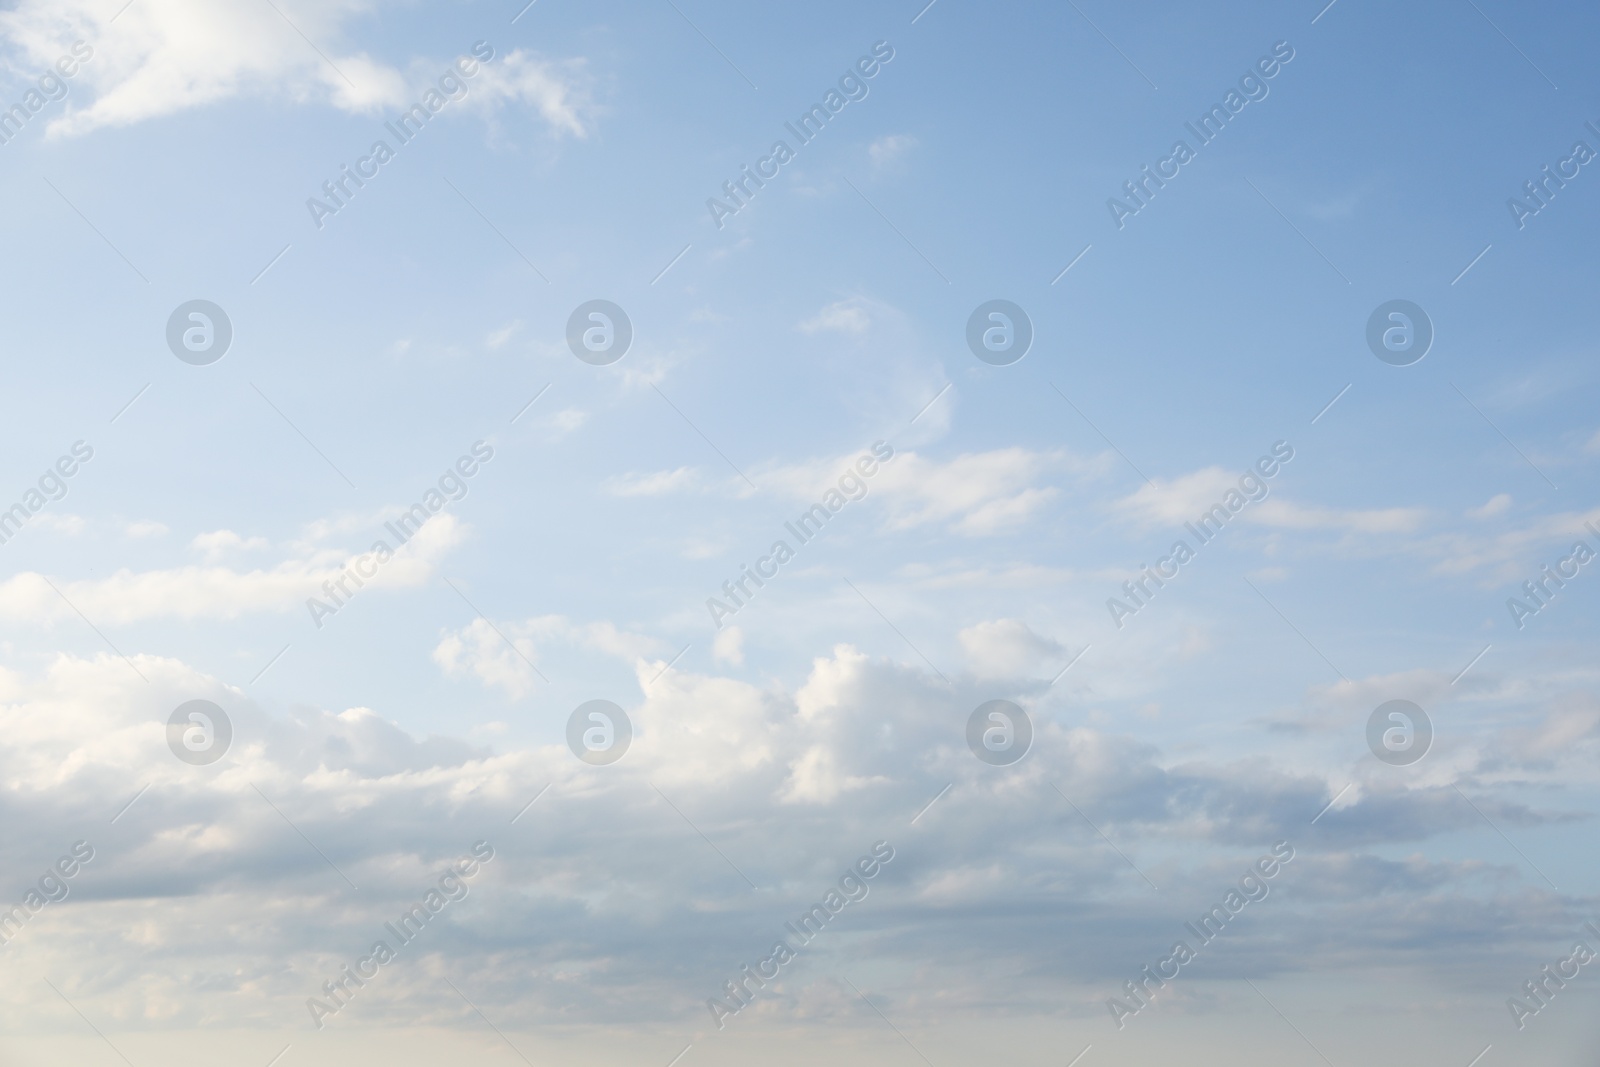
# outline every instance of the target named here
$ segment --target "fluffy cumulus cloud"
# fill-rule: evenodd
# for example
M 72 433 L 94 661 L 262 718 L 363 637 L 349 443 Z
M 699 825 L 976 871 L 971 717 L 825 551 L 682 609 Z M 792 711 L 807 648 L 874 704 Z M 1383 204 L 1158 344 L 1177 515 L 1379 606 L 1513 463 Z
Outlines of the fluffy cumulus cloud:
M 480 617 L 462 629 L 445 632 L 434 650 L 433 659 L 449 677 L 474 678 L 482 685 L 503 691 L 508 697 L 519 698 L 533 690 L 536 679 L 545 680 L 538 667 L 543 649 L 556 646 L 566 649 L 586 650 L 634 664 L 643 664 L 648 656 L 661 654 L 666 645 L 653 637 L 621 630 L 609 622 L 577 624 L 558 614 L 518 621 L 494 622 Z
M 513 698 L 521 697 L 532 689 L 537 675 L 537 651 L 532 640 L 522 632 L 514 637 L 506 634 L 488 620 L 479 618 L 460 631 L 446 633 L 434 650 L 433 659 L 450 677 L 472 676 L 487 686 L 500 688 Z
M 450 737 L 414 737 L 374 709 L 271 709 L 171 658 L 137 657 L 142 682 L 113 657 L 61 658 L 34 673 L 0 672 L 3 858 L 19 903 L 30 879 L 82 840 L 93 852 L 53 901 L 25 914 L 6 948 L 14 973 L 50 974 L 67 995 L 122 1030 L 190 1025 L 313 1030 L 307 1001 L 383 939 L 396 953 L 325 1025 L 355 1029 L 400 1017 L 422 1025 L 451 1023 L 462 1010 L 439 976 L 469 976 L 475 1003 L 503 1027 L 626 1022 L 693 1035 L 707 1030 L 706 998 L 761 953 L 876 840 L 896 850 L 863 903 L 845 910 L 760 999 L 757 1014 L 783 1020 L 828 1002 L 842 969 L 869 955 L 901 1021 L 990 1012 L 992 1005 L 1089 1016 L 1143 961 L 1129 958 L 1130 943 L 1164 951 L 1182 915 L 1208 907 L 1270 843 L 1289 840 L 1298 856 L 1275 885 L 1272 929 L 1294 932 L 1301 957 L 1286 957 L 1261 925 L 1230 933 L 1224 970 L 1260 974 L 1442 961 L 1518 949 L 1570 924 L 1592 903 L 1532 887 L 1517 866 L 1416 856 L 1420 841 L 1474 827 L 1481 816 L 1460 801 L 1455 780 L 1366 775 L 1358 799 L 1309 824 L 1330 793 L 1329 774 L 1245 757 L 1217 760 L 1164 752 L 1121 729 L 1098 729 L 1030 683 L 953 681 L 841 645 L 819 656 L 792 686 L 674 670 L 653 681 L 658 664 L 639 638 L 606 626 L 544 617 L 520 628 L 532 638 L 585 642 L 636 661 L 640 693 L 627 705 L 636 733 L 625 759 L 607 768 L 580 764 L 553 730 L 549 742 L 502 752 Z M 1535 773 L 1553 782 L 1600 751 L 1594 696 L 1554 700 L 1531 725 L 1490 740 L 1459 777 L 1484 813 L 1515 833 L 1571 817 L 1493 783 Z M 1023 762 L 1002 770 L 974 760 L 962 737 L 969 709 L 1007 688 L 1034 714 L 1035 746 Z M 173 758 L 163 725 L 174 705 L 197 697 L 217 702 L 233 721 L 233 745 L 219 762 L 198 768 Z M 479 842 L 494 852 L 404 945 L 388 929 Z M 0 1013 L 12 1025 L 56 1002 L 42 983 L 19 984 Z M 972 630 L 974 643 L 1027 642 L 1026 628 L 994 624 Z M 1525 908 L 1513 917 L 1499 903 L 1514 888 Z
M 1038 670 L 1044 662 L 1061 655 L 1064 646 L 1054 640 L 1037 634 L 1021 619 L 1002 619 L 981 622 L 959 631 L 958 640 L 974 672 L 982 677 L 1011 678 L 1023 676 Z

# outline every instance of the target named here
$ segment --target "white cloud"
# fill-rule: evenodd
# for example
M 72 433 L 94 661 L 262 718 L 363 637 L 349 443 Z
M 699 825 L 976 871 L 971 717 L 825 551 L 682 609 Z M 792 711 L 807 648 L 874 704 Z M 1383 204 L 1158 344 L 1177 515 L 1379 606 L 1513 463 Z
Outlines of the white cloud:
M 544 615 L 520 621 L 493 623 L 479 617 L 463 629 L 445 632 L 432 654 L 435 662 L 451 677 L 473 677 L 486 687 L 498 688 L 514 699 L 532 692 L 539 675 L 540 649 L 556 645 L 593 651 L 635 666 L 665 649 L 665 644 L 654 638 L 618 629 L 612 622 L 574 623 L 560 615 Z
M 1513 732 L 1513 740 L 1520 754 L 1541 760 L 1563 757 L 1576 760 L 1591 756 L 1600 746 L 1600 701 L 1593 693 L 1569 692 L 1558 698 L 1542 718 L 1524 730 Z
M 1554 545 L 1570 546 L 1576 537 L 1587 539 L 1586 524 L 1600 523 L 1600 507 L 1583 513 L 1561 512 L 1535 517 L 1521 525 L 1484 537 L 1469 530 L 1453 528 L 1425 540 L 1415 549 L 1429 559 L 1433 570 L 1442 574 L 1460 574 L 1478 570 L 1489 571 L 1488 581 L 1516 581 L 1536 571 L 1541 563 L 1555 563 L 1554 559 L 1538 558 Z
M 623 385 L 630 389 L 641 389 L 656 385 L 665 380 L 675 363 L 672 359 L 658 355 L 641 354 L 638 358 L 630 360 L 622 366 L 621 375 Z
M 168 528 L 165 524 L 151 520 L 141 520 L 127 523 L 124 528 L 125 535 L 134 538 L 146 538 L 163 536 L 168 532 Z
M 457 56 L 409 60 L 406 72 L 344 42 L 348 31 L 391 5 L 378 0 L 277 0 L 273 3 L 218 3 L 207 0 L 136 0 L 107 25 L 105 4 L 95 0 L 21 0 L 15 8 L 0 14 L 0 31 L 26 68 L 42 70 L 52 65 L 76 37 L 88 42 L 94 51 L 73 79 L 75 96 L 50 124 L 51 134 L 82 134 L 105 126 L 124 126 L 234 99 L 260 97 L 327 106 L 371 116 L 414 103 Z M 557 133 L 585 136 L 588 107 L 581 60 L 549 61 L 517 49 L 484 65 L 467 81 L 467 107 L 493 114 L 512 104 L 530 107 Z M 74 106 L 84 88 L 91 92 L 87 105 Z
M 860 790 L 872 784 L 874 779 L 863 776 L 846 774 L 841 768 L 839 759 L 828 746 L 819 744 L 808 748 L 790 764 L 790 774 L 780 795 L 781 800 L 792 803 L 831 804 L 843 793 Z
M 1344 220 L 1355 217 L 1359 208 L 1379 189 L 1378 182 L 1367 181 L 1354 188 L 1342 193 L 1328 195 L 1321 199 L 1307 199 L 1306 210 L 1314 217 L 1325 222 Z
M 1361 725 L 1374 708 L 1391 699 L 1401 698 L 1413 700 L 1426 708 L 1437 707 L 1451 691 L 1450 676 L 1440 671 L 1420 669 L 1349 679 L 1329 684 L 1317 684 L 1307 688 L 1302 707 L 1291 715 L 1281 715 L 1274 721 L 1291 722 L 1303 729 L 1322 731 L 1346 730 Z
M 1429 514 L 1427 509 L 1418 507 L 1397 507 L 1373 509 L 1346 509 L 1299 505 L 1275 496 L 1247 510 L 1247 516 L 1267 525 L 1287 529 L 1312 529 L 1372 534 L 1402 534 L 1415 532 L 1424 524 Z
M 523 325 L 522 320 L 513 320 L 512 322 L 501 328 L 490 333 L 487 337 L 485 343 L 490 350 L 495 350 L 504 346 L 517 332 Z
M 744 632 L 736 625 L 729 625 L 719 631 L 713 641 L 713 656 L 718 662 L 731 664 L 735 666 L 742 665 L 744 659 L 743 648 Z
M 912 451 L 898 451 L 866 480 L 868 500 L 882 499 L 889 512 L 888 528 L 903 529 L 931 523 L 945 523 L 955 532 L 968 536 L 992 535 L 1023 524 L 1060 491 L 1056 487 L 1036 485 L 1052 469 L 1065 469 L 1082 475 L 1104 468 L 1103 462 L 1080 460 L 1061 451 L 1046 453 L 1015 447 L 979 453 L 965 453 L 947 461 L 934 460 Z M 757 475 L 761 484 L 775 486 L 795 500 L 814 504 L 849 471 L 862 453 L 766 469 Z
M 545 424 L 552 428 L 558 436 L 564 436 L 581 427 L 589 417 L 587 412 L 577 408 L 565 408 L 555 413 L 545 420 Z
M 116 625 L 157 618 L 200 619 L 231 619 L 255 613 L 303 610 L 307 596 L 323 596 L 322 583 L 337 578 L 357 553 L 309 543 L 298 546 L 296 554 L 270 567 L 245 571 L 217 565 L 193 566 L 147 571 L 120 570 L 105 578 L 68 581 L 53 579 L 72 606 L 97 622 Z M 432 516 L 365 585 L 377 588 L 419 587 L 433 574 L 439 560 L 464 540 L 467 528 L 448 512 Z M 39 621 L 70 617 L 73 613 L 42 575 L 24 571 L 0 583 L 0 618 Z M 220 531 L 195 539 L 202 550 L 230 531 Z M 252 541 L 239 540 L 238 545 L 250 546 Z
M 719 557 L 729 550 L 731 544 L 725 539 L 713 540 L 697 537 L 691 537 L 684 541 L 680 549 L 680 553 L 683 558 L 693 560 L 701 560 Z
M 1467 512 L 1468 517 L 1480 519 L 1495 517 L 1506 513 L 1512 505 L 1512 497 L 1505 493 L 1500 493 L 1491 498 L 1479 508 L 1471 509 Z
M 869 159 L 874 170 L 883 170 L 897 163 L 919 143 L 915 137 L 905 134 L 892 134 L 879 137 L 872 142 L 868 149 Z
M 553 621 L 561 617 L 551 617 L 551 626 L 572 642 L 627 662 L 637 663 L 647 657 L 661 653 L 667 646 L 661 641 L 650 636 L 622 630 L 609 622 L 597 622 L 579 625 L 560 620 L 559 624 Z
M 83 517 L 72 513 L 56 513 L 48 511 L 41 511 L 30 518 L 30 524 L 67 536 L 76 536 L 82 533 L 87 524 Z
M 1309 529 L 1367 533 L 1408 533 L 1417 530 L 1428 516 L 1426 509 L 1413 507 L 1366 509 L 1343 509 L 1301 505 L 1282 499 L 1269 480 L 1256 477 L 1253 484 L 1265 486 L 1269 495 L 1250 503 L 1241 481 L 1246 475 L 1211 466 L 1171 479 L 1155 479 L 1112 504 L 1113 510 L 1134 522 L 1149 527 L 1177 527 L 1197 520 L 1232 493 L 1238 502 L 1245 502 L 1239 515 L 1248 520 L 1284 529 Z M 1262 489 L 1253 491 L 1259 497 Z
M 270 547 L 266 538 L 256 537 L 246 538 L 231 530 L 222 529 L 196 535 L 190 542 L 190 547 L 204 554 L 209 561 L 214 561 L 233 552 L 242 551 L 264 550 Z
M 984 678 L 1022 677 L 1038 673 L 1046 661 L 1060 657 L 1065 650 L 1060 643 L 1035 633 L 1025 622 L 1014 618 L 981 622 L 958 632 L 958 639 L 975 674 Z
M 902 852 L 849 921 L 877 937 L 878 986 L 897 999 L 897 1019 L 985 1018 L 998 998 L 1040 1013 L 1058 1008 L 1064 987 L 1093 1011 L 1107 986 L 1101 960 L 1171 935 L 1171 910 L 1152 905 L 1138 877 L 1051 788 L 1052 781 L 1158 885 L 1229 885 L 1263 842 L 1304 835 L 1305 820 L 1352 780 L 1345 767 L 1293 772 L 1262 761 L 1186 762 L 1125 735 L 1063 725 L 1034 705 L 1035 753 L 1002 775 L 972 759 L 959 733 L 974 700 L 924 673 L 840 646 L 817 658 L 798 685 L 762 689 L 726 678 L 671 671 L 627 705 L 636 733 L 627 757 L 602 773 L 580 765 L 557 739 L 500 753 L 450 737 L 418 738 L 367 706 L 276 714 L 180 662 L 140 655 L 141 682 L 117 657 L 59 658 L 35 674 L 0 668 L 0 764 L 14 818 L 0 849 L 7 870 L 37 871 L 81 837 L 97 849 L 69 898 L 29 921 L 5 950 L 19 973 L 62 975 L 62 991 L 97 1016 L 160 1026 L 282 1027 L 330 979 L 479 838 L 495 848 L 463 902 L 425 932 L 336 1022 L 356 1035 L 401 1015 L 448 1028 L 461 1018 L 438 994 L 440 967 L 471 974 L 473 1002 L 518 1032 L 640 1017 L 690 1018 L 716 983 L 684 985 L 684 974 L 730 975 L 745 953 L 726 931 L 762 930 L 806 909 L 871 842 L 883 838 Z M 1279 941 L 1312 939 L 1339 915 L 1341 966 L 1391 958 L 1395 901 L 1425 894 L 1429 904 L 1404 918 L 1412 964 L 1448 969 L 1457 955 L 1463 913 L 1483 937 L 1514 951 L 1549 942 L 1548 925 L 1578 924 L 1581 903 L 1521 890 L 1545 915 L 1534 927 L 1478 892 L 1481 867 L 1380 859 L 1376 852 L 1482 825 L 1446 781 L 1398 779 L 1371 760 L 1291 868 L 1295 889 L 1270 946 L 1245 938 L 1230 949 L 1244 965 L 1285 967 Z M 1555 704 L 1511 747 L 1592 775 L 1600 714 L 1591 695 Z M 234 723 L 234 745 L 220 762 L 203 770 L 177 762 L 167 749 L 164 722 L 177 702 L 198 697 L 220 703 Z M 1347 734 L 1374 701 L 1401 692 L 1442 702 L 1449 680 L 1396 676 L 1325 691 Z M 64 1010 L 49 987 L 34 981 L 0 1006 L 0 1021 L 13 1030 L 34 1014 Z M 1513 805 L 1479 780 L 1473 803 L 1531 826 L 1556 820 Z M 799 971 L 760 1003 L 788 1022 L 794 997 L 816 1000 Z M 601 642 L 622 632 L 550 618 L 529 623 Z M 976 945 L 996 965 L 981 989 L 960 983 Z M 1296 974 L 1324 973 L 1326 954 L 1310 954 Z M 112 828 L 106 823 L 144 784 L 150 786 Z M 549 794 L 513 829 L 507 823 L 548 787 Z M 1066 940 L 1084 949 L 1064 966 L 1058 945 Z M 469 655 L 482 631 L 465 628 L 461 653 Z M 1048 970 L 1056 979 L 1042 992 L 1029 977 Z M 812 951 L 851 950 L 848 936 Z M 1007 909 L 984 908 L 1003 887 Z M 641 686 L 660 667 L 640 661 Z M 88 984 L 84 958 L 100 963 Z M 494 720 L 477 732 L 504 736 Z
M 977 537 L 994 534 L 1026 523 L 1040 507 L 1059 494 L 1055 487 L 1034 485 L 1063 455 L 1016 447 L 979 453 L 965 453 L 943 463 L 909 451 L 901 454 L 881 469 L 875 489 L 881 490 L 890 502 L 890 528 L 901 529 L 932 522 L 947 522 L 956 533 Z
M 1342 508 L 1296 503 L 1273 489 L 1266 499 L 1246 505 L 1237 517 L 1244 522 L 1275 530 L 1308 530 L 1341 535 L 1343 544 L 1358 534 L 1368 539 L 1361 550 L 1421 559 L 1430 572 L 1441 575 L 1459 575 L 1481 570 L 1486 585 L 1518 581 L 1537 571 L 1556 547 L 1570 548 L 1575 538 L 1585 537 L 1585 523 L 1600 523 L 1600 508 L 1584 512 L 1562 512 L 1530 517 L 1523 524 L 1506 528 L 1503 523 L 1490 535 L 1460 524 L 1428 528 L 1438 514 L 1424 507 Z M 1142 527 L 1175 529 L 1199 518 L 1231 490 L 1239 491 L 1239 475 L 1214 466 L 1169 480 L 1157 479 L 1111 504 L 1111 511 Z M 1465 516 L 1479 521 L 1509 515 L 1513 501 L 1509 494 L 1497 494 L 1480 507 L 1468 510 Z
M 1228 490 L 1237 488 L 1237 474 L 1218 467 L 1208 467 L 1173 479 L 1154 479 L 1114 504 L 1116 510 L 1143 524 L 1153 526 L 1175 526 L 1194 519 L 1223 497 Z
M 533 641 L 524 634 L 504 634 L 487 620 L 479 618 L 460 631 L 445 634 L 432 653 L 433 660 L 451 677 L 474 676 L 485 686 L 500 688 L 513 698 L 521 698 L 533 689 L 537 675 L 538 653 Z
M 484 66 L 472 84 L 469 106 L 494 113 L 509 103 L 526 105 L 534 109 L 553 130 L 580 138 L 587 137 L 589 116 L 592 110 L 586 85 L 584 60 L 579 59 L 558 61 L 542 59 L 518 48 L 504 56 L 502 60 Z
M 123 126 L 240 96 L 270 96 L 302 102 L 321 102 L 347 111 L 368 113 L 403 102 L 406 85 L 398 72 L 363 53 L 344 50 L 338 45 L 346 24 L 373 9 L 365 0 L 280 0 L 283 17 L 268 4 L 219 4 L 196 0 L 140 0 L 126 9 L 112 26 L 103 24 L 104 5 L 88 0 L 25 0 L 0 18 L 0 32 L 38 68 L 53 63 L 75 36 L 88 41 L 95 51 L 74 79 L 74 85 L 93 88 L 92 101 L 85 107 L 68 109 L 52 123 L 52 132 L 78 134 L 104 126 Z M 328 53 L 331 66 L 296 31 L 296 27 Z
M 675 469 L 644 473 L 629 473 L 607 479 L 602 488 L 611 495 L 622 497 L 638 497 L 659 496 L 698 489 L 702 483 L 699 470 L 691 467 L 680 467 Z
M 797 328 L 802 332 L 808 334 L 831 332 L 854 335 L 864 334 L 871 327 L 871 320 L 865 302 L 855 299 L 847 299 L 826 305 L 813 316 L 801 322 Z

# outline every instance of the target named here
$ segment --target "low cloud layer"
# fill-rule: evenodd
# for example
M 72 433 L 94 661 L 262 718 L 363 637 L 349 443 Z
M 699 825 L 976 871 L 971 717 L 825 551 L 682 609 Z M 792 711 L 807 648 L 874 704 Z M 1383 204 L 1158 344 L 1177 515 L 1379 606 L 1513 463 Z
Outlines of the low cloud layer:
M 1375 762 L 1331 812 L 1329 774 L 1268 760 L 1175 757 L 1121 730 L 1090 728 L 1033 682 L 939 678 L 841 645 L 818 659 L 793 690 L 678 670 L 661 675 L 648 640 L 550 617 L 515 627 L 531 641 L 571 641 L 635 663 L 642 695 L 628 707 L 636 735 L 624 761 L 606 768 L 580 764 L 553 727 L 549 743 L 504 752 L 449 737 L 413 738 L 372 708 L 271 710 L 173 660 L 136 657 L 143 683 L 113 657 L 60 658 L 41 674 L 0 677 L 7 746 L 1 757 L 9 898 L 79 839 L 96 855 L 6 949 L 13 967 L 54 976 L 122 1026 L 312 1026 L 305 1000 L 385 934 L 385 927 L 478 840 L 496 851 L 469 888 L 327 1026 L 357 1025 L 390 1016 L 444 1023 L 456 1009 L 438 995 L 445 977 L 471 978 L 476 995 L 507 1025 L 623 1022 L 703 1029 L 704 998 L 766 946 L 873 841 L 891 841 L 899 858 L 756 1013 L 779 1017 L 827 996 L 840 967 L 868 952 L 902 1013 L 986 1012 L 993 1002 L 1080 1014 L 1102 1010 L 1094 991 L 1138 967 L 1127 945 L 1163 949 L 1183 920 L 1226 890 L 1243 862 L 1275 841 L 1291 841 L 1300 855 L 1252 924 L 1215 954 L 1228 974 L 1429 964 L 1510 951 L 1575 924 L 1591 902 L 1558 893 L 1517 862 L 1426 860 L 1414 851 L 1424 841 L 1476 829 L 1485 817 L 1520 836 L 1579 816 L 1523 795 L 1522 782 L 1586 779 L 1600 740 L 1595 698 L 1557 701 L 1535 726 L 1504 730 L 1454 774 L 1397 777 Z M 966 715 L 979 699 L 1008 690 L 1035 714 L 1036 742 L 1024 762 L 1003 770 L 977 762 L 961 740 Z M 224 707 L 235 725 L 231 751 L 209 768 L 184 765 L 167 750 L 164 722 L 173 705 L 200 696 Z M 441 643 L 440 666 L 500 687 L 507 667 L 472 660 L 478 636 L 471 626 Z M 975 650 L 1038 644 L 1024 627 L 998 622 L 973 629 Z M 1015 976 L 979 991 L 959 974 L 979 957 Z M 24 988 L 7 1010 L 17 1022 L 51 992 Z M 1359 694 L 1310 693 L 1306 700 L 1362 703 Z M 1324 948 L 1286 957 L 1283 938 Z

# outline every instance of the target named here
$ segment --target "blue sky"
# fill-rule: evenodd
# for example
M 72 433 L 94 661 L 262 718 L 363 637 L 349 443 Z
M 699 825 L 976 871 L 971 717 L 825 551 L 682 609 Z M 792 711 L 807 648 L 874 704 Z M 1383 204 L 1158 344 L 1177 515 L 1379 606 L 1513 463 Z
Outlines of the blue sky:
M 835 4 L 756 10 L 694 2 L 575 5 L 22 0 L 0 14 L 5 93 L 28 117 L 0 152 L 8 414 L 0 426 L 0 507 L 21 502 L 27 522 L 0 547 L 0 715 L 5 716 L 3 908 L 80 839 L 96 852 L 0 951 L 12 988 L 4 1055 L 22 1064 L 60 1058 L 334 1062 L 358 1049 L 406 1064 L 476 1050 L 504 1061 L 719 1063 L 743 1058 L 1061 1063 L 1234 1062 L 1570 1062 L 1597 1037 L 1588 967 L 1519 1028 L 1506 1002 L 1600 921 L 1593 830 L 1600 723 L 1591 565 L 1518 625 L 1506 602 L 1600 527 L 1592 324 L 1595 165 L 1585 164 L 1521 227 L 1506 201 L 1600 133 L 1593 11 L 1472 1 L 1403 5 Z M 467 893 L 318 1029 L 307 1003 L 478 840 L 495 848 Z M 1120 1029 L 1107 1002 L 1280 841 L 1296 850 L 1270 889 Z M 722 1029 L 706 1003 L 880 840 L 896 859 Z M 877 443 L 894 457 L 720 629 L 706 606 Z M 306 604 L 475 447 L 491 457 L 371 583 L 317 624 Z M 1275 447 L 1294 457 L 1120 627 L 1106 604 Z M 1266 88 L 1121 226 L 1107 203 L 1272 54 Z M 967 716 L 995 698 L 1024 708 L 1035 738 L 1020 762 L 991 767 L 966 748 Z M 634 736 L 621 761 L 590 767 L 567 748 L 568 716 L 596 698 L 625 708 Z M 1395 698 L 1424 708 L 1435 738 L 1420 762 L 1388 766 L 1367 747 L 1368 716 Z M 1021 306 L 1035 333 L 1024 359 L 995 367 L 966 347 L 968 316 L 995 298 Z M 1424 359 L 1393 367 L 1367 348 L 1368 316 L 1397 298 L 1421 306 L 1435 333 Z M 568 316 L 597 298 L 625 309 L 634 337 L 622 359 L 596 367 L 568 349 Z M 168 317 L 192 299 L 222 307 L 234 336 L 220 360 L 192 366 L 167 348 Z M 168 747 L 168 716 L 194 698 L 222 708 L 233 738 L 214 763 L 186 764 Z M 795 156 L 720 227 L 706 201 L 783 139 Z M 408 144 L 385 128 L 474 48 L 483 61 Z M 381 138 L 399 150 L 330 218 L 306 204 Z M 876 49 L 878 69 L 809 144 L 786 130 Z M 78 441 L 93 453 L 39 509 L 25 495 Z

